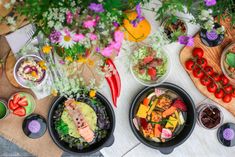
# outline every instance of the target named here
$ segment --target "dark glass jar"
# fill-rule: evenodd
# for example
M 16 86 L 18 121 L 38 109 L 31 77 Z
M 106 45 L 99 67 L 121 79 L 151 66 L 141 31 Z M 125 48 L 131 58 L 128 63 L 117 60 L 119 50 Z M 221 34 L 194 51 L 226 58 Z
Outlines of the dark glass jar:
M 212 31 L 208 31 L 205 29 L 201 29 L 200 34 L 200 38 L 203 44 L 209 47 L 214 47 L 219 45 L 223 42 L 225 35 L 223 34 L 218 34 L 216 33 L 216 29 L 220 28 L 221 26 L 220 24 L 216 23 L 215 24 L 214 29 Z

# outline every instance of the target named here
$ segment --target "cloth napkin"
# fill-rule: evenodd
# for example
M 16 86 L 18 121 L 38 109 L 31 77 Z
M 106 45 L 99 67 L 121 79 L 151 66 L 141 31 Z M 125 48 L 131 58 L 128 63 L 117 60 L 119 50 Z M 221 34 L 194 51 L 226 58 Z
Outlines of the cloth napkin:
M 30 43 L 31 44 L 37 45 L 39 41 L 37 40 L 39 39 L 35 38 L 30 41 L 30 40 L 32 37 L 33 33 L 28 33 L 35 30 L 35 27 L 31 24 L 29 24 L 14 32 L 6 36 L 6 39 L 12 51 L 16 58 L 16 59 L 20 59 L 18 58 L 21 57 L 18 52 L 22 49 L 25 45 L 26 44 Z M 38 99 L 42 99 L 50 95 L 51 93 L 51 91 L 47 89 L 43 88 L 43 86 L 47 85 L 47 86 L 51 84 L 51 79 L 49 75 L 47 75 L 46 79 L 38 86 L 30 89 L 34 92 L 34 93 L 37 98 Z M 32 53 L 39 56 L 39 53 L 31 52 L 27 52 L 28 54 L 32 54 Z

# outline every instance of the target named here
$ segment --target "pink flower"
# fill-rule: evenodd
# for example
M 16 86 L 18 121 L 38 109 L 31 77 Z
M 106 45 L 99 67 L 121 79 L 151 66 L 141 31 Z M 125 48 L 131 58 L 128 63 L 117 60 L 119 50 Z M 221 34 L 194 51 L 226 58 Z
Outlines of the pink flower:
M 84 21 L 83 26 L 83 27 L 88 28 L 95 27 L 96 25 L 97 24 L 95 19 L 90 20 Z
M 124 33 L 118 30 L 116 32 L 115 30 L 114 37 L 115 41 L 118 42 L 122 42 L 124 39 Z
M 67 24 L 71 24 L 73 20 L 73 15 L 71 11 L 67 11 L 66 14 L 66 20 Z
M 91 33 L 90 32 L 89 37 L 92 41 L 97 40 L 97 35 L 93 34 L 95 33 Z
M 115 41 L 111 42 L 110 47 L 111 47 L 117 50 L 118 51 L 119 51 L 122 45 L 122 43 L 120 42 L 113 42 Z
M 86 37 L 82 34 L 75 34 L 73 38 L 73 41 L 78 42 L 84 39 Z
M 111 46 L 107 46 L 109 47 L 104 48 L 101 52 L 102 55 L 106 57 L 112 56 L 111 55 L 113 51 L 113 48 Z

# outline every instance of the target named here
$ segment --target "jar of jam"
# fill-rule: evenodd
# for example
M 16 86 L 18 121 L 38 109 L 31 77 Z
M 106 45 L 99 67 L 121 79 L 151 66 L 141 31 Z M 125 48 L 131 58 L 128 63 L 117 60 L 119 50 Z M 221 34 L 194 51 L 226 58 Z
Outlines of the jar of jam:
M 215 129 L 219 127 L 223 122 L 223 115 L 221 110 L 217 106 L 210 104 L 203 104 L 197 108 L 198 122 L 200 125 L 201 126 L 207 129 Z

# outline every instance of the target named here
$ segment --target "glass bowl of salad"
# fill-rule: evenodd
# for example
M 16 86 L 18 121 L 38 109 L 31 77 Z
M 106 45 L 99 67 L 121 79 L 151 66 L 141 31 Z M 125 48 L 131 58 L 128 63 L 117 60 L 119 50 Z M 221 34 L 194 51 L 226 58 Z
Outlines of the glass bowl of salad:
M 234 85 L 235 85 L 235 42 L 233 43 L 232 43 L 225 48 L 221 56 L 221 67 L 224 74 L 230 81 L 231 84 Z
M 143 44 L 135 49 L 131 57 L 131 62 L 130 67 L 132 74 L 137 81 L 143 85 L 148 86 L 153 86 L 158 85 L 164 82 L 167 78 L 169 74 L 170 70 L 170 59 L 166 52 L 163 51 L 165 50 L 155 50 L 152 46 Z

